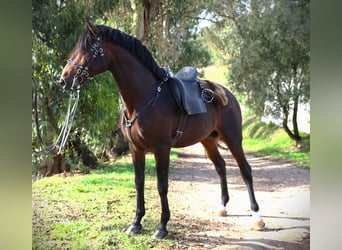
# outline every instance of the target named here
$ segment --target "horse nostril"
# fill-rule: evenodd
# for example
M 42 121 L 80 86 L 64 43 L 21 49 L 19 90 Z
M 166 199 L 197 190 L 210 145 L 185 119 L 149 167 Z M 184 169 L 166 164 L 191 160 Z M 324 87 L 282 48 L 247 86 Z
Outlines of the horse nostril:
M 64 79 L 60 79 L 60 84 L 63 86 L 65 86 L 65 82 Z

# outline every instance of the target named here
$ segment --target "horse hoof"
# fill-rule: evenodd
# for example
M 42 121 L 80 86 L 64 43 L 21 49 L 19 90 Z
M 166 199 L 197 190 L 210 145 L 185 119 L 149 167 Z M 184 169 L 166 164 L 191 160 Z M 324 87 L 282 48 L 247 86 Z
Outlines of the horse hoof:
M 219 212 L 218 213 L 219 216 L 223 217 L 227 216 L 228 212 L 227 214 L 227 210 L 225 206 L 221 205 L 220 208 Z
M 134 234 L 134 235 L 138 234 L 142 231 L 142 227 L 141 225 L 137 225 L 131 224 L 133 225 L 130 225 L 128 229 L 127 228 L 126 233 L 130 234 Z
M 261 231 L 265 229 L 265 224 L 263 220 L 261 218 L 260 220 L 254 223 L 253 225 L 253 229 L 259 231 Z
M 157 239 L 163 239 L 168 235 L 168 231 L 164 230 L 156 230 L 156 231 L 152 237 L 152 238 Z
M 218 214 L 218 215 L 222 217 L 226 217 L 228 215 L 227 210 L 223 209 L 219 211 Z

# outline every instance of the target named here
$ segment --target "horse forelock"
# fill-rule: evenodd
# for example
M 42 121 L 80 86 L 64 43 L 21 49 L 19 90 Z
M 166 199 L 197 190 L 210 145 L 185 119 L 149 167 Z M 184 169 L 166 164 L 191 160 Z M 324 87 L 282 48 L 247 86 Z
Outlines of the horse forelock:
M 87 31 L 85 31 L 79 38 L 79 39 L 76 45 L 69 55 L 70 57 L 75 54 L 80 54 L 78 53 L 84 54 L 89 53 L 92 45 L 93 41 L 92 35 Z

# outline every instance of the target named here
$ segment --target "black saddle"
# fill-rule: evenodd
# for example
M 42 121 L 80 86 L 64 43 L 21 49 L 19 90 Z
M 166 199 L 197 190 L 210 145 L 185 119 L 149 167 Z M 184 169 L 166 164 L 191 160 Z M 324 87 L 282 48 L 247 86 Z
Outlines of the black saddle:
M 197 78 L 197 72 L 196 68 L 187 66 L 183 68 L 179 71 L 173 76 L 172 74 L 169 80 L 171 89 L 175 99 L 180 109 L 189 115 L 193 115 L 207 112 L 206 104 L 203 100 L 201 96 L 202 90 L 200 82 Z

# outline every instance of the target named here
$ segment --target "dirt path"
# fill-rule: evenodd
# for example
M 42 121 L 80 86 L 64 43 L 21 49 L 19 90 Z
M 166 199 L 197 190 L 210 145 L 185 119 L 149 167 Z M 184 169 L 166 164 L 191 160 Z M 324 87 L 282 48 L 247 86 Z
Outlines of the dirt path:
M 310 249 L 310 182 L 309 169 L 301 168 L 279 161 L 273 161 L 247 154 L 247 159 L 252 167 L 256 197 L 260 207 L 260 212 L 266 224 L 265 231 L 257 231 L 251 230 L 252 220 L 250 214 L 248 193 L 240 175 L 239 170 L 229 151 L 221 150 L 227 164 L 228 187 L 230 198 L 227 217 L 221 217 L 217 216 L 220 198 L 220 188 L 219 179 L 210 161 L 205 155 L 201 143 L 190 147 L 184 148 L 170 173 L 169 194 L 169 200 L 171 212 L 171 218 L 169 225 L 170 237 L 176 240 L 175 249 Z

